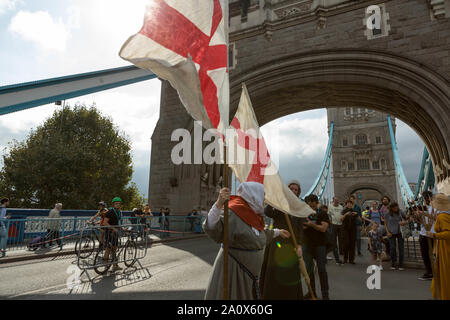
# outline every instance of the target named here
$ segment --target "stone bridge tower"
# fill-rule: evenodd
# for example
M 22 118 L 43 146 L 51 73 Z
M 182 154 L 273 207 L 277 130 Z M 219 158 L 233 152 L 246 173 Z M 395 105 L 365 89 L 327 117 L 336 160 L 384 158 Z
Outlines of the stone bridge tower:
M 390 137 L 386 114 L 365 108 L 357 107 L 348 107 L 346 108 L 331 108 L 327 110 L 329 122 L 334 121 L 334 136 L 332 150 L 334 190 L 341 202 L 348 198 L 352 194 L 356 195 L 358 204 L 362 206 L 366 201 L 373 200 L 379 201 L 383 195 L 387 195 L 394 201 L 399 201 L 397 193 L 397 183 Z M 395 129 L 395 120 L 393 119 L 393 126 Z
M 260 125 L 292 113 L 330 106 L 341 108 L 359 106 L 391 115 L 403 121 L 415 130 L 422 139 L 430 152 L 435 170 L 438 187 L 450 194 L 450 72 L 450 0 L 229 0 L 230 82 L 231 103 L 230 117 L 235 113 L 240 95 L 242 82 L 246 83 Z M 180 103 L 176 93 L 168 83 L 162 82 L 160 117 L 152 138 L 152 147 L 149 195 L 151 207 L 156 210 L 163 206 L 170 207 L 175 214 L 185 213 L 198 206 L 209 207 L 214 201 L 217 186 L 220 182 L 220 165 L 174 165 L 170 160 L 171 149 L 178 142 L 171 142 L 171 133 L 178 128 L 193 129 L 193 122 Z M 387 176 L 393 173 L 391 158 L 386 150 L 386 169 L 378 169 Z M 395 193 L 390 181 L 385 192 Z M 386 141 L 386 135 L 382 134 L 382 147 Z M 373 4 L 377 6 L 375 11 L 368 10 Z M 372 168 L 374 159 L 370 158 L 369 167 Z M 368 141 L 377 138 L 369 134 Z

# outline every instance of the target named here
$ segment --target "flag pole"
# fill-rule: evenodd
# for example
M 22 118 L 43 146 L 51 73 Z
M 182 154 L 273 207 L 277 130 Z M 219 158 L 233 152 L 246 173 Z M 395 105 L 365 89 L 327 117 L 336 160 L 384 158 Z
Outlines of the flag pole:
M 228 225 L 229 227 L 228 218 L 229 217 L 228 210 L 228 201 L 226 201 L 224 205 L 224 216 L 223 239 L 223 264 L 224 262 L 223 271 L 223 300 L 229 300 L 228 283 L 228 251 L 229 247 L 228 238 Z M 229 188 L 229 183 L 228 175 L 229 169 L 227 161 L 227 149 L 225 144 L 224 146 L 224 167 L 223 171 L 224 183 L 224 188 Z
M 316 298 L 312 289 L 310 279 L 308 274 L 306 268 L 303 258 L 304 257 L 299 257 L 299 266 L 300 270 L 304 277 L 312 300 L 316 300 Z M 289 229 L 294 246 L 295 250 L 295 252 L 297 252 L 298 246 L 292 226 L 290 219 L 288 215 L 289 214 L 285 214 L 286 221 Z

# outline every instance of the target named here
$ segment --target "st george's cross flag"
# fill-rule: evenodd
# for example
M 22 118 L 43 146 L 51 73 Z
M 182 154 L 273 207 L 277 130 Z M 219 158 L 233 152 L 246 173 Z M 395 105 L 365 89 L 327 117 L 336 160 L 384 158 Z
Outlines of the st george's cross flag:
M 145 15 L 142 29 L 125 42 L 119 53 L 120 57 L 132 63 L 140 68 L 150 70 L 160 78 L 168 80 L 177 91 L 181 101 L 190 115 L 208 129 L 216 128 L 221 134 L 228 127 L 229 111 L 229 90 L 227 34 L 227 11 L 226 0 L 149 0 Z
M 236 114 L 231 123 L 231 129 L 235 131 L 233 134 L 227 133 L 227 139 L 231 140 L 234 136 L 236 141 L 228 141 L 229 149 L 229 165 L 240 182 L 247 182 L 251 181 L 258 182 L 264 185 L 265 197 L 266 203 L 275 208 L 285 213 L 299 217 L 306 217 L 315 212 L 307 204 L 303 202 L 297 197 L 293 193 L 283 182 L 274 163 L 272 162 L 265 142 L 260 130 L 252 105 L 246 86 L 243 84 L 241 97 Z M 245 161 L 239 161 L 239 155 L 244 155 Z

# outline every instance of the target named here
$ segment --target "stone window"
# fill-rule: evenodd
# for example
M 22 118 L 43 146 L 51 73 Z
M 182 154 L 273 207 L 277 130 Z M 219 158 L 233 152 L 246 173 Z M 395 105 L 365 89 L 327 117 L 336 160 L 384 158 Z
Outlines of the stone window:
M 241 22 L 247 22 L 248 10 L 250 6 L 250 0 L 240 0 L 241 10 Z
M 356 137 L 356 145 L 363 145 L 367 144 L 367 135 L 363 134 L 358 134 Z
M 380 168 L 380 164 L 379 161 L 373 161 L 372 164 L 372 169 L 377 170 L 381 169 Z
M 357 170 L 368 170 L 370 169 L 369 164 L 370 166 L 370 162 L 369 159 L 357 159 Z
M 349 171 L 354 170 L 354 163 L 353 162 L 349 162 L 348 165 L 348 169 Z
M 382 142 L 381 136 L 377 136 L 376 139 L 376 144 L 381 144 Z
M 228 49 L 228 64 L 229 70 L 231 70 L 235 68 L 237 64 L 237 58 L 236 60 L 237 55 L 237 51 L 235 43 L 233 42 L 234 43 L 230 43 Z
M 343 140 L 343 144 L 342 142 L 343 146 L 348 146 L 348 141 L 347 137 L 344 137 Z

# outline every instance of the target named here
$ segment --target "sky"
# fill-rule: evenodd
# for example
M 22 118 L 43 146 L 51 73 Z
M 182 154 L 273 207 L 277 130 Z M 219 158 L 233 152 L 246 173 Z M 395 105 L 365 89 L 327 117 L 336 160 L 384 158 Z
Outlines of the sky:
M 82 0 L 0 0 L 0 86 L 129 65 L 117 55 L 120 48 L 127 38 L 138 31 L 141 27 L 146 0 L 121 1 L 101 0 L 90 1 Z M 132 143 L 132 153 L 134 172 L 132 180 L 137 184 L 141 192 L 147 195 L 151 152 L 151 136 L 159 117 L 160 81 L 155 79 L 66 101 L 67 104 L 83 103 L 90 106 L 93 102 L 104 115 L 110 116 L 121 132 L 129 137 Z M 326 110 L 320 109 L 290 115 L 273 121 L 263 126 L 262 131 L 270 150 L 279 150 L 280 174 L 285 181 L 295 178 L 301 181 L 303 190 L 309 189 L 319 171 L 328 140 Z M 25 139 L 31 130 L 44 122 L 60 106 L 47 105 L 11 114 L 0 117 L 0 156 L 8 152 L 8 143 L 15 139 L 20 141 Z M 397 140 L 402 163 L 408 181 L 416 183 L 423 149 L 423 143 L 413 130 L 397 119 Z M 284 141 L 283 145 L 280 149 L 277 141 Z M 276 134 L 280 140 L 271 139 Z

